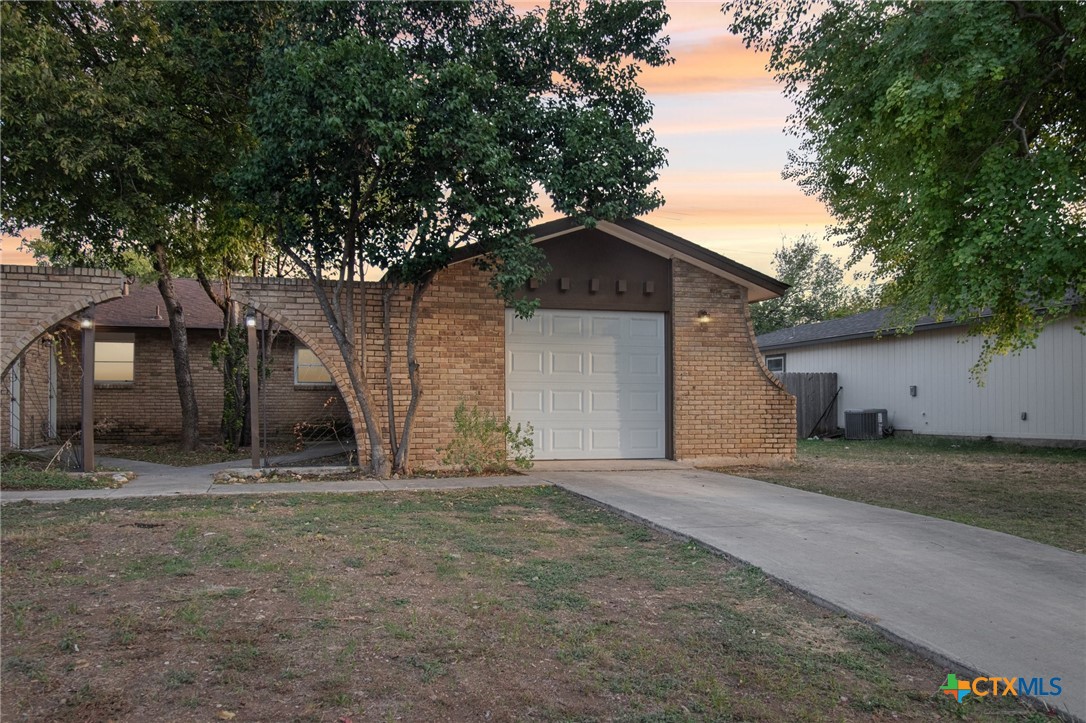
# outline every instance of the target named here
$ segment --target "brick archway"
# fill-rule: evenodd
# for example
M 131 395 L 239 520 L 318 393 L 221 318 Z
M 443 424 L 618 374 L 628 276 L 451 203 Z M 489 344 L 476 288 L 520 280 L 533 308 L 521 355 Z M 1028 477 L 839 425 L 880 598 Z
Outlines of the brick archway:
M 32 342 L 58 323 L 93 305 L 123 296 L 125 292 L 125 277 L 117 271 L 101 269 L 2 265 L 0 270 L 0 369 L 5 375 L 15 361 Z
M 310 288 L 308 280 L 234 278 L 230 284 L 234 300 L 272 320 L 305 344 L 328 370 L 338 391 L 346 406 L 354 432 L 360 463 L 368 448 L 365 420 L 347 373 L 347 369 L 318 302 Z M 356 288 L 359 297 L 366 293 L 360 283 Z

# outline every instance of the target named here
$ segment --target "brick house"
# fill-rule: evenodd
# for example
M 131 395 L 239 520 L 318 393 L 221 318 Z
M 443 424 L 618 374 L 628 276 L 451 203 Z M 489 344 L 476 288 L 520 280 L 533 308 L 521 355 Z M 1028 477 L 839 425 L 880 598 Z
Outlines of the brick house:
M 540 299 L 540 308 L 531 319 L 518 319 L 492 294 L 486 273 L 475 267 L 469 250 L 437 276 L 422 306 L 418 329 L 418 357 L 424 392 L 417 415 L 412 445 L 412 463 L 429 466 L 440 461 L 439 449 L 451 439 L 453 410 L 462 401 L 533 426 L 536 459 L 666 458 L 718 462 L 792 459 L 795 451 L 795 401 L 764 366 L 751 332 L 747 303 L 777 297 L 787 286 L 769 277 L 647 223 L 631 220 L 585 228 L 565 218 L 532 229 L 552 268 L 546 279 L 533 280 L 523 293 Z M 361 429 L 361 414 L 349 391 L 345 370 L 307 281 L 295 279 L 237 279 L 234 295 L 289 332 L 269 381 L 269 414 L 302 409 L 300 417 L 321 410 L 334 388 L 309 388 L 307 375 L 326 371 L 334 386 L 349 393 L 334 399 L 334 408 Z M 134 365 L 148 371 L 125 387 L 100 389 L 95 419 L 113 416 L 132 433 L 171 434 L 170 418 L 177 410 L 166 321 L 150 318 L 156 308 L 149 298 L 139 305 L 142 318 L 108 314 L 109 303 L 96 307 L 97 329 L 122 343 L 132 340 Z M 365 342 L 365 373 L 380 407 L 384 407 L 384 360 L 380 337 L 380 282 L 366 282 L 357 296 L 372 338 Z M 201 389 L 201 425 L 217 425 L 222 379 L 209 367 L 195 373 Z M 209 324 L 192 329 L 193 360 L 206 359 L 218 331 Z M 401 360 L 406 320 L 406 298 L 399 298 L 395 307 L 394 345 Z M 396 404 L 400 415 L 408 399 L 406 373 L 398 367 Z M 186 309 L 191 326 L 198 323 L 192 309 L 201 303 L 194 295 Z M 273 425 L 281 434 L 290 415 Z M 135 308 L 133 289 L 124 308 Z

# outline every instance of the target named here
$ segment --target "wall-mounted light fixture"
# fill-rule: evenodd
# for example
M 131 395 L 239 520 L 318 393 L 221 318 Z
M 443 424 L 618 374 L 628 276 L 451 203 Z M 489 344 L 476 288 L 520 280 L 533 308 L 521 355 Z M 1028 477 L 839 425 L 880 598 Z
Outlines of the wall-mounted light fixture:
M 80 328 L 85 330 L 94 329 L 94 320 L 90 318 L 82 318 L 80 321 Z
M 256 318 L 252 315 L 248 315 L 245 322 L 247 327 L 252 328 L 256 328 Z
M 711 316 L 707 310 L 699 310 L 697 316 L 698 322 L 702 323 L 706 323 L 711 320 Z

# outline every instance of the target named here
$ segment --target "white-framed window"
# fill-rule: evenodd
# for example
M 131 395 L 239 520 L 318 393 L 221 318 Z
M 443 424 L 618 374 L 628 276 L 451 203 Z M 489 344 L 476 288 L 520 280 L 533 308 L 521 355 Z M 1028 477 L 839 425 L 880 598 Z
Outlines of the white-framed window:
M 784 373 L 786 370 L 786 366 L 785 362 L 786 358 L 786 354 L 780 354 L 778 355 L 767 355 L 765 358 L 765 362 L 768 369 L 772 372 L 778 374 Z
M 94 383 L 99 384 L 132 384 L 134 380 L 134 357 L 135 335 L 122 333 L 100 333 L 96 335 L 94 346 Z
M 312 351 L 301 344 L 294 347 L 294 384 L 302 386 L 326 386 L 333 383 L 331 375 L 326 368 Z

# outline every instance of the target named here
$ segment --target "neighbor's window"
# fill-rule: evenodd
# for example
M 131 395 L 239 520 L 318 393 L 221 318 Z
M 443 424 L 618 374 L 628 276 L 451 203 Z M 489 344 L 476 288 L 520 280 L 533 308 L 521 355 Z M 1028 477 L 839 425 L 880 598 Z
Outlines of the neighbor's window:
M 311 350 L 303 346 L 296 346 L 294 360 L 295 384 L 302 385 L 327 385 L 332 383 L 331 375 L 325 367 Z
M 100 384 L 131 384 L 134 380 L 134 334 L 101 334 L 95 339 L 94 360 L 94 382 Z
M 785 355 L 780 355 L 766 356 L 765 359 L 766 365 L 769 371 L 779 374 L 785 372 Z

